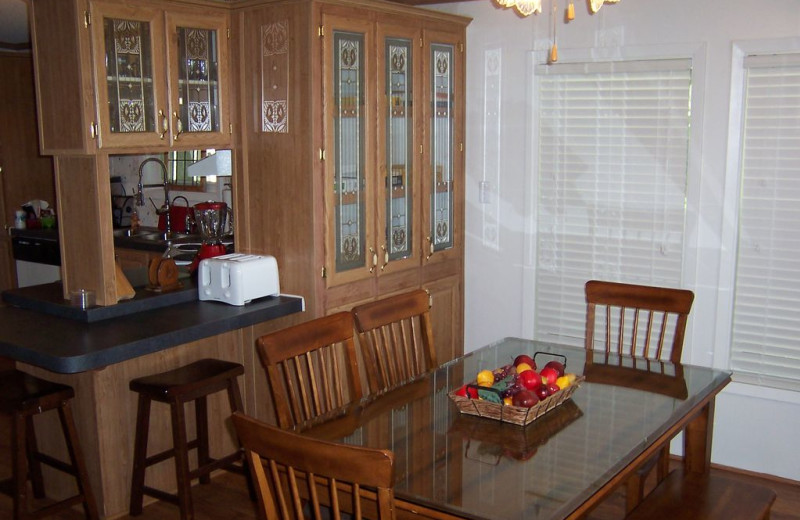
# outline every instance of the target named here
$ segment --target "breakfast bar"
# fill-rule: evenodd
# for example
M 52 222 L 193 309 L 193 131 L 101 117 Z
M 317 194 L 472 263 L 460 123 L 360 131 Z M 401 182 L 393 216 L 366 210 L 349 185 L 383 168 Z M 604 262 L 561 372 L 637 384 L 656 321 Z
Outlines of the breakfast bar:
M 47 380 L 70 385 L 75 389 L 74 410 L 77 427 L 101 517 L 108 518 L 128 513 L 136 416 L 136 395 L 127 388 L 132 379 L 170 370 L 204 358 L 214 358 L 243 364 L 246 373 L 240 379 L 245 409 L 254 414 L 265 394 L 261 387 L 266 384 L 254 348 L 255 338 L 270 328 L 283 326 L 305 307 L 303 298 L 283 295 L 261 298 L 242 306 L 196 300 L 196 293 L 190 300 L 90 322 L 30 308 L 7 306 L 0 308 L 0 355 L 15 360 L 19 369 Z M 208 414 L 212 419 L 210 429 L 211 455 L 230 452 L 234 445 L 232 431 L 228 423 L 229 406 L 223 394 L 209 397 Z M 167 449 L 171 442 L 169 410 L 165 405 L 154 405 L 150 428 L 150 447 L 158 451 Z M 57 455 L 66 456 L 55 414 L 36 416 L 39 445 Z M 175 489 L 174 465 L 165 461 L 148 470 L 147 483 L 164 489 Z M 48 495 L 54 498 L 71 494 L 75 483 L 66 475 L 44 468 Z M 19 302 L 19 292 L 4 294 L 5 303 Z M 193 435 L 194 422 L 191 418 L 189 436 Z M 46 298 L 39 303 L 46 306 Z

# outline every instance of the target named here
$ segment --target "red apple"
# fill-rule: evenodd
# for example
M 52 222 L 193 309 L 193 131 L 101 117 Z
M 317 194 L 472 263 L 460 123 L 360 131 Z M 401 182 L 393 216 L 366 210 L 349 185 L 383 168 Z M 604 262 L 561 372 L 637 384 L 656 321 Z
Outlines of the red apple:
M 534 391 L 535 395 L 537 396 L 539 400 L 543 400 L 547 398 L 550 394 L 550 392 L 547 384 L 541 383 Z
M 537 370 L 536 364 L 532 357 L 525 354 L 521 354 L 516 357 L 513 364 L 515 367 L 521 363 L 527 363 L 533 370 Z
M 543 381 L 549 384 L 554 384 L 559 376 L 558 372 L 552 367 L 546 367 L 541 370 L 540 375 Z
M 532 370 L 527 370 L 522 372 L 518 376 L 518 380 L 521 385 L 525 388 L 529 390 L 534 390 L 541 382 L 541 378 L 539 374 Z
M 517 406 L 529 408 L 533 406 L 538 403 L 539 399 L 535 393 L 529 390 L 523 389 L 516 393 L 512 398 L 512 405 Z
M 557 361 L 551 361 L 546 364 L 544 368 L 548 368 L 549 367 L 555 369 L 558 373 L 558 377 L 559 377 L 563 376 L 565 372 L 565 368 L 563 364 L 561 362 Z
M 466 385 L 463 385 L 462 387 L 455 391 L 455 395 L 463 397 L 467 397 L 471 399 L 478 399 L 478 394 L 476 388 L 470 388 Z
M 549 394 L 552 395 L 559 391 L 560 391 L 560 387 L 557 386 L 559 385 L 553 384 L 549 384 L 547 385 Z

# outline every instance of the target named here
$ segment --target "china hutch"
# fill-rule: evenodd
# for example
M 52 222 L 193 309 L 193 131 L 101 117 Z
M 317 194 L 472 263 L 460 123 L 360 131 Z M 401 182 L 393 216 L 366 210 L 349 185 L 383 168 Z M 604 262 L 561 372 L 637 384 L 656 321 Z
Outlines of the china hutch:
M 306 296 L 308 310 L 315 316 L 346 309 L 363 302 L 420 287 L 430 292 L 438 359 L 445 361 L 463 353 L 464 149 L 465 18 L 383 2 L 342 0 L 257 2 L 235 12 L 233 46 L 242 50 L 238 77 L 243 78 L 236 98 L 240 101 L 241 163 L 238 169 L 246 173 L 236 191 L 237 205 L 248 208 L 247 246 L 252 252 L 265 251 L 278 257 L 282 288 Z

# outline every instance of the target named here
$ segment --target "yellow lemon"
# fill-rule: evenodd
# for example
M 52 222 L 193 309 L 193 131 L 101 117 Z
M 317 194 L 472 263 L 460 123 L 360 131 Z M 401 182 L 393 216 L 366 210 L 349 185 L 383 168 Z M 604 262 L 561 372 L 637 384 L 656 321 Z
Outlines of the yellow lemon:
M 494 375 L 492 371 L 488 370 L 482 370 L 477 374 L 476 381 L 479 386 L 490 387 L 494 384 Z
M 555 382 L 556 385 L 561 389 L 567 388 L 571 384 L 569 379 L 570 378 L 565 375 L 565 376 L 558 377 Z
M 529 364 L 522 362 L 523 363 L 519 363 L 516 367 L 516 373 L 519 374 L 523 372 L 528 370 L 532 370 L 532 368 Z
M 572 373 L 568 373 L 563 377 L 567 377 L 569 381 L 570 384 L 573 384 L 575 381 L 577 377 L 576 374 Z

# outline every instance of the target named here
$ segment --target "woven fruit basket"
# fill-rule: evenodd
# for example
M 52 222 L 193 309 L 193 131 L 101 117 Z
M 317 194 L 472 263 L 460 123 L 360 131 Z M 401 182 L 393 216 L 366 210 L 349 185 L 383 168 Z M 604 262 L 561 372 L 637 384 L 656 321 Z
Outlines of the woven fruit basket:
M 457 395 L 454 389 L 447 394 L 458 408 L 460 413 L 482 417 L 523 426 L 529 424 L 545 414 L 561 405 L 569 399 L 585 378 L 581 376 L 576 376 L 574 381 L 568 386 L 552 394 L 530 407 L 515 406 L 503 403 L 501 397 L 499 403 L 492 400 L 478 399 Z M 500 396 L 500 392 L 490 387 L 480 386 L 474 382 L 466 385 L 468 389 L 474 389 L 476 393 L 493 392 Z

